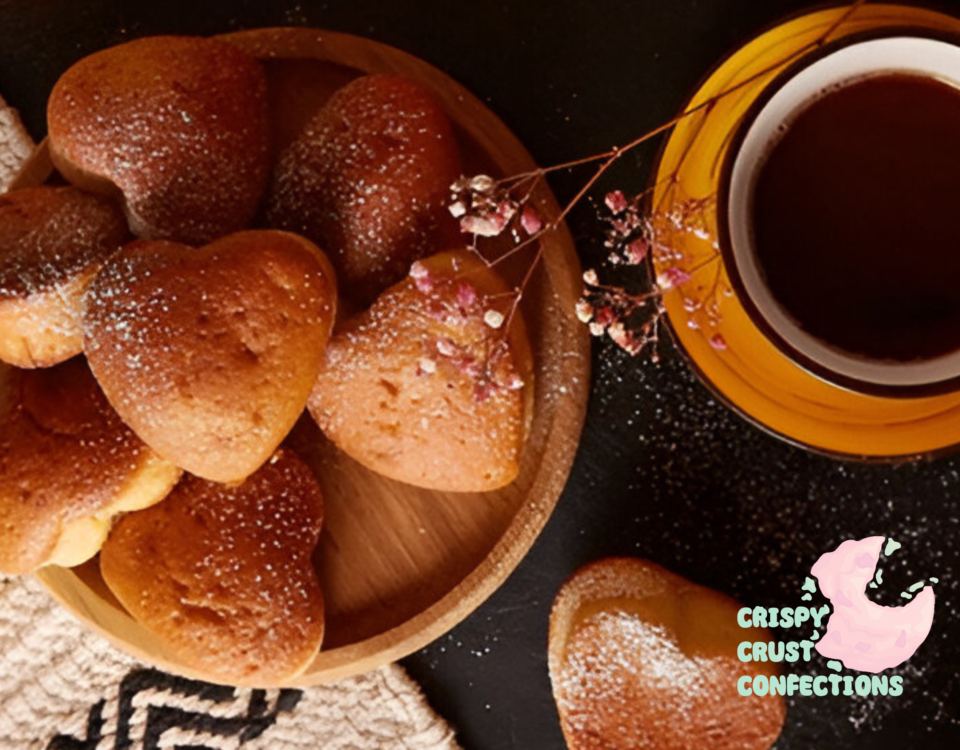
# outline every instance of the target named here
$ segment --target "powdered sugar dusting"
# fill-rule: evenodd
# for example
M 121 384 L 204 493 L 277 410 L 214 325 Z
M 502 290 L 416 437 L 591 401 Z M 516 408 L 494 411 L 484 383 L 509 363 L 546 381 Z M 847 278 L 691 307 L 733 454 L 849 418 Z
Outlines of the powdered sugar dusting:
M 451 127 L 434 99 L 417 84 L 396 76 L 369 76 L 355 80 L 336 93 L 299 136 L 279 157 L 269 198 L 268 218 L 272 225 L 304 234 L 329 253 L 348 292 L 368 302 L 381 290 L 403 277 L 411 262 L 435 249 L 436 235 L 448 189 L 459 173 L 459 158 Z
M 225 482 L 244 478 L 268 458 L 302 412 L 317 372 L 335 311 L 334 283 L 302 240 L 278 232 L 254 231 L 231 235 L 202 249 L 162 242 L 135 242 L 108 263 L 86 294 L 84 305 L 85 350 L 97 377 L 115 408 L 148 444 L 171 461 L 196 474 Z
M 73 188 L 42 187 L 17 191 L 0 197 L 0 358 L 20 367 L 48 366 L 65 360 L 81 352 L 80 320 L 81 296 L 86 285 L 106 258 L 116 251 L 128 236 L 123 214 L 105 199 L 89 195 Z
M 483 320 L 492 301 L 475 286 L 457 278 L 455 271 L 440 272 L 417 265 L 412 277 L 384 293 L 369 310 L 352 321 L 329 344 L 322 370 L 310 402 L 310 411 L 323 430 L 342 450 L 383 474 L 421 486 L 478 491 L 504 485 L 516 476 L 524 434 L 522 388 L 524 384 L 508 340 Z
M 107 200 L 67 187 L 42 187 L 16 191 L 0 197 L 0 299 L 24 296 L 53 289 L 82 271 L 96 267 L 120 247 L 128 236 L 121 213 Z
M 252 220 L 269 175 L 266 76 L 256 59 L 222 41 L 191 37 L 148 37 L 104 50 L 81 60 L 63 75 L 51 94 L 48 113 L 51 148 L 56 164 L 73 179 L 77 169 L 118 186 L 122 194 L 131 228 L 139 237 L 201 243 L 243 228 Z M 83 183 L 92 182 L 87 175 L 76 178 Z
M 65 523 L 102 512 L 152 455 L 110 408 L 81 357 L 57 367 L 36 371 L 0 370 L 0 546 L 0 570 L 9 573 L 26 573 L 46 562 Z
M 735 623 L 737 604 L 642 560 L 615 557 L 585 567 L 564 585 L 553 608 L 550 633 L 550 676 L 564 731 L 570 750 L 613 750 L 697 748 L 767 750 L 779 733 L 784 717 L 783 699 L 773 697 L 739 696 L 735 682 L 740 675 L 757 673 L 754 665 L 741 664 L 736 656 L 736 628 L 724 627 L 724 622 Z
M 599 613 L 568 645 L 569 656 L 564 668 L 561 685 L 562 705 L 572 726 L 579 730 L 586 730 L 593 717 L 583 713 L 575 697 L 588 695 L 596 700 L 624 704 L 624 697 L 620 691 L 626 674 L 638 679 L 642 671 L 644 680 L 653 688 L 674 687 L 685 694 L 697 690 L 702 674 L 696 662 L 686 657 L 664 628 L 647 623 L 634 615 L 621 611 Z M 588 648 L 577 648 L 585 638 L 594 644 Z M 639 665 L 639 658 L 643 659 L 643 669 Z
M 107 582 L 129 610 L 192 663 L 227 680 L 242 678 L 278 679 L 297 673 L 318 649 L 323 631 L 323 605 L 312 556 L 320 535 L 323 515 L 321 492 L 309 468 L 290 451 L 281 452 L 241 485 L 228 487 L 187 476 L 163 504 L 122 520 L 102 552 L 102 566 Z

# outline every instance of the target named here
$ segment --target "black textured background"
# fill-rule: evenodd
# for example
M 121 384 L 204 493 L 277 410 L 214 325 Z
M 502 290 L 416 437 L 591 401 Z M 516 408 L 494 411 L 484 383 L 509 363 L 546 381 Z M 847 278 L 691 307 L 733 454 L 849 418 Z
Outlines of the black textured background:
M 854 465 L 814 456 L 782 444 L 740 421 L 707 392 L 672 353 L 658 366 L 628 359 L 601 343 L 595 347 L 595 374 L 590 412 L 574 473 L 552 521 L 526 561 L 498 593 L 454 632 L 405 662 L 439 711 L 456 726 L 466 750 L 551 749 L 563 747 L 546 670 L 546 635 L 550 603 L 563 580 L 581 564 L 612 554 L 640 555 L 752 605 L 799 605 L 800 585 L 816 558 L 847 538 L 889 534 L 905 544 L 884 566 L 885 584 L 877 601 L 894 605 L 905 586 L 927 576 L 938 576 L 936 617 L 930 639 L 899 672 L 905 676 L 904 695 L 898 698 L 797 698 L 791 701 L 779 750 L 862 748 L 955 748 L 960 738 L 960 641 L 956 640 L 960 519 L 960 465 L 954 458 L 902 467 Z M 398 46 L 439 66 L 480 95 L 510 125 L 541 164 L 550 164 L 611 147 L 671 116 L 700 77 L 725 53 L 774 20 L 808 4 L 789 0 L 517 0 L 460 2 L 243 0 L 234 3 L 184 0 L 126 3 L 95 0 L 0 0 L 0 93 L 22 112 L 35 137 L 43 135 L 45 99 L 59 74 L 80 56 L 131 37 L 157 33 L 213 33 L 266 25 L 312 25 L 359 34 Z M 571 227 L 586 258 L 596 252 L 598 230 L 593 209 L 587 204 L 572 215 Z M 637 190 L 644 182 L 651 154 L 627 162 L 609 184 Z M 556 178 L 553 185 L 561 201 L 573 195 L 583 174 Z M 957 1 L 940 5 L 960 13 Z

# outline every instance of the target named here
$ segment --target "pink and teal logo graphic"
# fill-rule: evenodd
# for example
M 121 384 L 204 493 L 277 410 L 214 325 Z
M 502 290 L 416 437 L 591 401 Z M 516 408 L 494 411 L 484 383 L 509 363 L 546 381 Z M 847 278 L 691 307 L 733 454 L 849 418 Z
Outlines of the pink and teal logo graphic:
M 740 662 L 812 662 L 815 653 L 827 659 L 827 667 L 837 674 L 844 669 L 874 674 L 857 676 L 833 674 L 744 675 L 737 680 L 740 695 L 802 695 L 807 696 L 846 695 L 902 695 L 904 678 L 899 675 L 887 676 L 879 673 L 903 664 L 914 654 L 930 633 L 934 617 L 935 597 L 932 585 L 938 582 L 935 577 L 919 581 L 900 594 L 906 603 L 899 606 L 883 606 L 870 600 L 866 590 L 882 586 L 881 551 L 887 558 L 902 546 L 892 539 L 876 536 L 858 540 L 843 541 L 836 549 L 821 556 L 802 585 L 802 602 L 811 602 L 818 588 L 829 601 L 830 605 L 787 607 L 743 607 L 738 612 L 737 621 L 742 628 L 765 627 L 794 628 L 809 622 L 815 627 L 810 637 L 799 641 L 741 642 L 737 650 Z
M 935 600 L 932 584 L 937 582 L 936 578 L 918 582 L 900 595 L 909 603 L 899 607 L 882 606 L 871 601 L 867 595 L 867 586 L 875 588 L 882 583 L 882 570 L 877 569 L 885 537 L 876 536 L 858 540 L 844 541 L 836 550 L 823 554 L 811 570 L 821 590 L 833 607 L 824 636 L 815 646 L 818 653 L 853 670 L 875 673 L 900 665 L 912 656 L 929 634 L 933 623 Z M 900 545 L 892 539 L 887 539 L 884 554 L 890 556 Z

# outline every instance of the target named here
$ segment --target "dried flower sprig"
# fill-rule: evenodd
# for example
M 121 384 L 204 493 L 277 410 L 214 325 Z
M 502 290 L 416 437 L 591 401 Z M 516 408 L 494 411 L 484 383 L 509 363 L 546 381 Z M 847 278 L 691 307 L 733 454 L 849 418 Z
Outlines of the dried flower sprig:
M 493 306 L 498 295 L 483 294 L 471 281 L 452 277 L 447 273 L 433 273 L 425 263 L 418 261 L 411 266 L 410 277 L 416 288 L 425 298 L 425 314 L 450 331 L 474 330 L 474 321 L 483 320 L 479 327 L 479 335 L 475 332 L 459 343 L 450 336 L 441 335 L 425 340 L 427 353 L 418 363 L 417 375 L 431 377 L 437 370 L 437 363 L 443 361 L 473 381 L 475 399 L 480 403 L 502 392 L 517 390 L 523 387 L 523 382 L 506 356 L 509 352 L 506 339 L 500 336 L 498 331 L 504 323 L 504 315 Z
M 657 360 L 664 292 L 686 286 L 698 272 L 713 264 L 716 268 L 712 283 L 703 295 L 682 297 L 690 328 L 705 329 L 711 347 L 723 351 L 727 342 L 714 330 L 720 323 L 719 298 L 732 293 L 722 282 L 718 247 L 704 219 L 714 200 L 713 196 L 674 201 L 669 211 L 647 207 L 648 193 L 665 182 L 667 196 L 679 189 L 679 173 L 690 149 L 680 156 L 676 169 L 657 185 L 629 198 L 619 189 L 606 194 L 605 239 L 608 265 L 644 268 L 646 272 L 638 289 L 628 289 L 626 284 L 602 284 L 595 268 L 584 273 L 584 292 L 576 307 L 577 316 L 597 336 L 606 335 L 631 356 L 647 350 Z M 499 264 L 530 246 L 537 247 L 523 278 L 514 290 L 506 316 L 494 310 L 486 322 L 502 331 L 503 340 L 545 247 L 538 241 L 545 233 L 555 230 L 621 157 L 654 138 L 665 133 L 697 113 L 708 114 L 719 101 L 827 42 L 868 0 L 856 0 L 822 34 L 787 57 L 756 72 L 626 144 L 595 155 L 501 179 L 483 175 L 460 178 L 453 186 L 449 212 L 459 220 L 461 230 L 472 237 L 470 247 L 489 267 Z M 541 180 L 553 172 L 599 163 L 597 169 L 556 217 L 544 220 L 529 202 Z M 693 267 L 683 267 L 686 259 L 672 247 L 678 234 L 688 234 L 713 243 L 713 254 Z M 514 246 L 489 261 L 479 251 L 479 239 L 497 237 L 508 233 L 514 238 Z M 651 267 L 654 259 L 664 270 L 655 278 Z
M 713 239 L 713 254 L 693 268 L 684 268 L 685 258 L 672 240 L 678 234 L 690 234 L 700 239 L 711 239 L 704 223 L 707 209 L 713 206 L 714 198 L 688 199 L 676 202 L 669 211 L 644 211 L 645 193 L 629 199 L 620 191 L 612 191 L 605 196 L 606 217 L 605 246 L 609 251 L 607 262 L 612 266 L 638 266 L 644 271 L 638 290 L 633 291 L 622 285 L 601 284 L 597 270 L 590 269 L 584 273 L 585 292 L 577 304 L 577 317 L 589 326 L 594 336 L 606 335 L 626 352 L 634 356 L 649 348 L 653 361 L 659 358 L 657 347 L 660 337 L 660 319 L 664 312 L 662 298 L 665 291 L 685 286 L 696 272 L 716 263 L 714 284 L 706 300 L 701 302 L 690 296 L 683 298 L 688 313 L 702 312 L 703 316 L 689 318 L 694 327 L 700 327 L 699 317 L 703 317 L 706 325 L 716 327 L 720 321 L 717 295 L 719 288 L 719 250 Z M 654 279 L 651 260 L 656 260 L 663 269 Z

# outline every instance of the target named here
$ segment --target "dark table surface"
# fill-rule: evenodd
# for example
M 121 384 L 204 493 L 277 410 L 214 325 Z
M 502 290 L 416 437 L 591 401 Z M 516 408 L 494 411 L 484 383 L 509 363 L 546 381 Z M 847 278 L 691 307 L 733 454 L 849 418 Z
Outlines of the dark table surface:
M 819 555 L 846 539 L 889 534 L 905 544 L 884 566 L 885 584 L 874 597 L 882 604 L 900 604 L 899 591 L 923 577 L 938 576 L 936 618 L 927 643 L 897 673 L 904 674 L 904 694 L 897 698 L 792 698 L 778 748 L 955 748 L 960 737 L 960 644 L 957 606 L 960 565 L 960 462 L 952 458 L 900 467 L 855 465 L 815 456 L 781 443 L 740 420 L 712 397 L 669 349 L 660 365 L 628 358 L 601 342 L 594 346 L 594 389 L 578 459 L 556 513 L 530 555 L 499 592 L 451 634 L 403 662 L 422 684 L 435 708 L 455 725 L 466 750 L 549 749 L 564 747 L 545 666 L 550 603 L 564 579 L 583 563 L 614 554 L 640 555 L 752 605 L 796 606 L 802 581 Z M 487 101 L 545 166 L 606 149 L 669 118 L 704 73 L 728 51 L 776 19 L 808 4 L 797 0 L 477 0 L 468 3 L 367 0 L 281 0 L 117 2 L 102 0 L 0 0 L 0 92 L 20 110 L 35 137 L 43 135 L 45 98 L 61 71 L 86 53 L 138 36 L 159 33 L 212 33 L 268 25 L 312 25 L 364 35 L 402 48 L 441 67 Z M 572 215 L 570 225 L 586 259 L 599 253 L 596 213 L 587 203 Z M 611 182 L 634 191 L 644 184 L 652 155 L 649 151 L 627 161 Z M 583 174 L 558 177 L 552 184 L 561 201 L 575 194 Z

